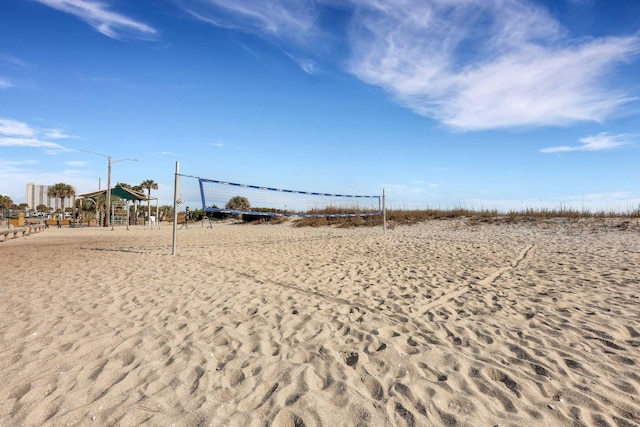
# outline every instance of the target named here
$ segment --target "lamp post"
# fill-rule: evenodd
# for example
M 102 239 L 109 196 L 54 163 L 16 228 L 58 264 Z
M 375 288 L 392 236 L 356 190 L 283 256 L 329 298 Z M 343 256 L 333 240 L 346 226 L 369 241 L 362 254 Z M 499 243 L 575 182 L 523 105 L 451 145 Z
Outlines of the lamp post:
M 108 222 L 107 226 L 111 228 L 111 175 L 112 163 L 115 163 L 123 161 L 137 161 L 137 159 L 132 159 L 128 158 L 116 160 L 112 160 L 112 158 L 110 155 L 106 155 L 98 152 L 85 150 L 80 150 L 80 151 L 94 154 L 99 155 L 108 159 L 108 165 L 107 188 L 106 200 L 107 204 L 107 212 Z

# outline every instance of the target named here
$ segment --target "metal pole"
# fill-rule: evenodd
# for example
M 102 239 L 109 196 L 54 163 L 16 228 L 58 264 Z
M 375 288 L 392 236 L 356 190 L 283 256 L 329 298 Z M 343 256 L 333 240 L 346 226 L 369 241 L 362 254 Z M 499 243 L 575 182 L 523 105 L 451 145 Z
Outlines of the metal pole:
M 385 190 L 383 187 L 382 198 L 383 218 L 383 231 L 386 236 L 386 229 L 387 231 L 386 222 L 386 203 Z
M 137 159 L 123 159 L 112 161 L 111 156 L 103 154 L 98 152 L 86 150 L 80 150 L 80 151 L 94 154 L 99 155 L 103 157 L 108 158 L 108 169 L 107 186 L 106 201 L 107 205 L 105 210 L 107 215 L 109 216 L 106 225 L 107 227 L 112 225 L 111 217 L 110 213 L 111 207 L 111 169 L 112 163 L 128 160 L 133 161 L 137 161 Z M 101 181 L 99 177 L 99 188 L 100 190 Z
M 111 160 L 111 156 L 108 156 L 108 169 L 107 188 L 107 192 L 106 197 L 107 207 L 106 211 L 108 216 L 107 223 L 107 227 L 111 227 L 112 226 L 111 217 L 111 166 L 112 162 Z
M 175 182 L 174 187 L 174 199 L 173 210 L 174 208 L 173 217 L 173 238 L 172 255 L 176 255 L 177 233 L 178 206 L 178 198 L 180 182 L 179 173 L 179 162 L 176 160 Z

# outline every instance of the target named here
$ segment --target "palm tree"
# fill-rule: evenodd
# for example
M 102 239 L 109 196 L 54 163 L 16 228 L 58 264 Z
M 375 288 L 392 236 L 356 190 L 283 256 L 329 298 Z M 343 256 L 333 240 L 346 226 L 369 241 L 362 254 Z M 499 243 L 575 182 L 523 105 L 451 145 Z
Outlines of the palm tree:
M 62 183 L 58 183 L 49 187 L 49 188 L 47 193 L 49 197 L 58 197 L 61 199 L 62 209 L 61 211 L 64 212 L 64 199 L 69 198 L 75 196 L 75 189 L 71 185 Z
M 90 198 L 84 198 L 76 200 L 76 207 L 81 213 L 81 221 L 86 220 L 88 226 L 90 226 L 91 220 L 96 217 L 97 210 L 96 205 L 97 205 L 96 201 Z
M 13 201 L 9 196 L 1 195 L 0 196 L 0 208 L 7 209 L 11 208 L 12 204 L 13 206 Z
M 60 198 L 59 197 L 63 200 L 61 196 L 64 193 L 66 184 L 62 183 L 58 183 L 53 185 L 48 188 L 47 193 L 48 197 L 56 198 Z
M 150 198 L 151 189 L 156 190 L 158 189 L 158 184 L 153 180 L 151 179 L 143 181 L 140 185 L 140 188 L 143 190 L 147 189 L 149 198 Z
M 4 211 L 6 209 L 10 209 L 13 204 L 13 200 L 8 196 L 0 194 L 0 210 Z M 4 218 L 8 216 L 6 214 L 5 212 L 0 212 L 0 217 L 2 217 L 4 222 Z M 9 226 L 9 222 L 7 222 L 7 227 Z
M 100 217 L 99 221 L 101 222 L 100 226 L 108 227 L 108 217 L 110 214 L 107 208 L 106 194 L 106 190 L 104 195 L 101 194 L 93 198 L 94 202 L 94 210 L 99 217 Z
M 140 187 L 144 190 L 145 188 L 148 192 L 148 217 L 150 217 L 151 210 L 150 203 L 151 200 L 150 195 L 152 189 L 157 190 L 158 188 L 158 184 L 153 180 L 151 179 L 143 181 L 140 185 Z

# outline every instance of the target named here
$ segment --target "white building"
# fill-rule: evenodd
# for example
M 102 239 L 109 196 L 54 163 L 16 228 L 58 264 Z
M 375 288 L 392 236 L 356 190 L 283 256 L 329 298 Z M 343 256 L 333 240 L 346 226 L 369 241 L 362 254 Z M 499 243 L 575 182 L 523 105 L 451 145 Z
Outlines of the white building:
M 73 207 L 75 200 L 75 196 L 70 198 L 65 198 L 63 207 L 60 197 L 49 197 L 48 195 L 49 185 L 40 185 L 33 183 L 28 183 L 26 186 L 26 202 L 29 209 L 35 210 L 37 206 L 44 205 L 56 211 L 59 209 L 64 211 L 64 208 Z M 77 190 L 73 187 L 75 192 Z

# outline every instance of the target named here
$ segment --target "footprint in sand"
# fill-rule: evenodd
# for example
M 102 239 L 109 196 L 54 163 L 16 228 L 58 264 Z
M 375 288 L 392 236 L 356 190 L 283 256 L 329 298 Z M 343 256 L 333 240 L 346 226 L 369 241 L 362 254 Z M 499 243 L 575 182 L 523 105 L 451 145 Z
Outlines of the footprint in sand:
M 375 378 L 371 376 L 367 376 L 362 378 L 361 379 L 365 387 L 373 399 L 377 400 L 381 400 L 384 396 L 384 391 L 379 381 Z
M 276 415 L 271 425 L 273 427 L 305 427 L 306 425 L 302 419 L 296 414 L 287 408 L 286 408 L 279 411 Z

